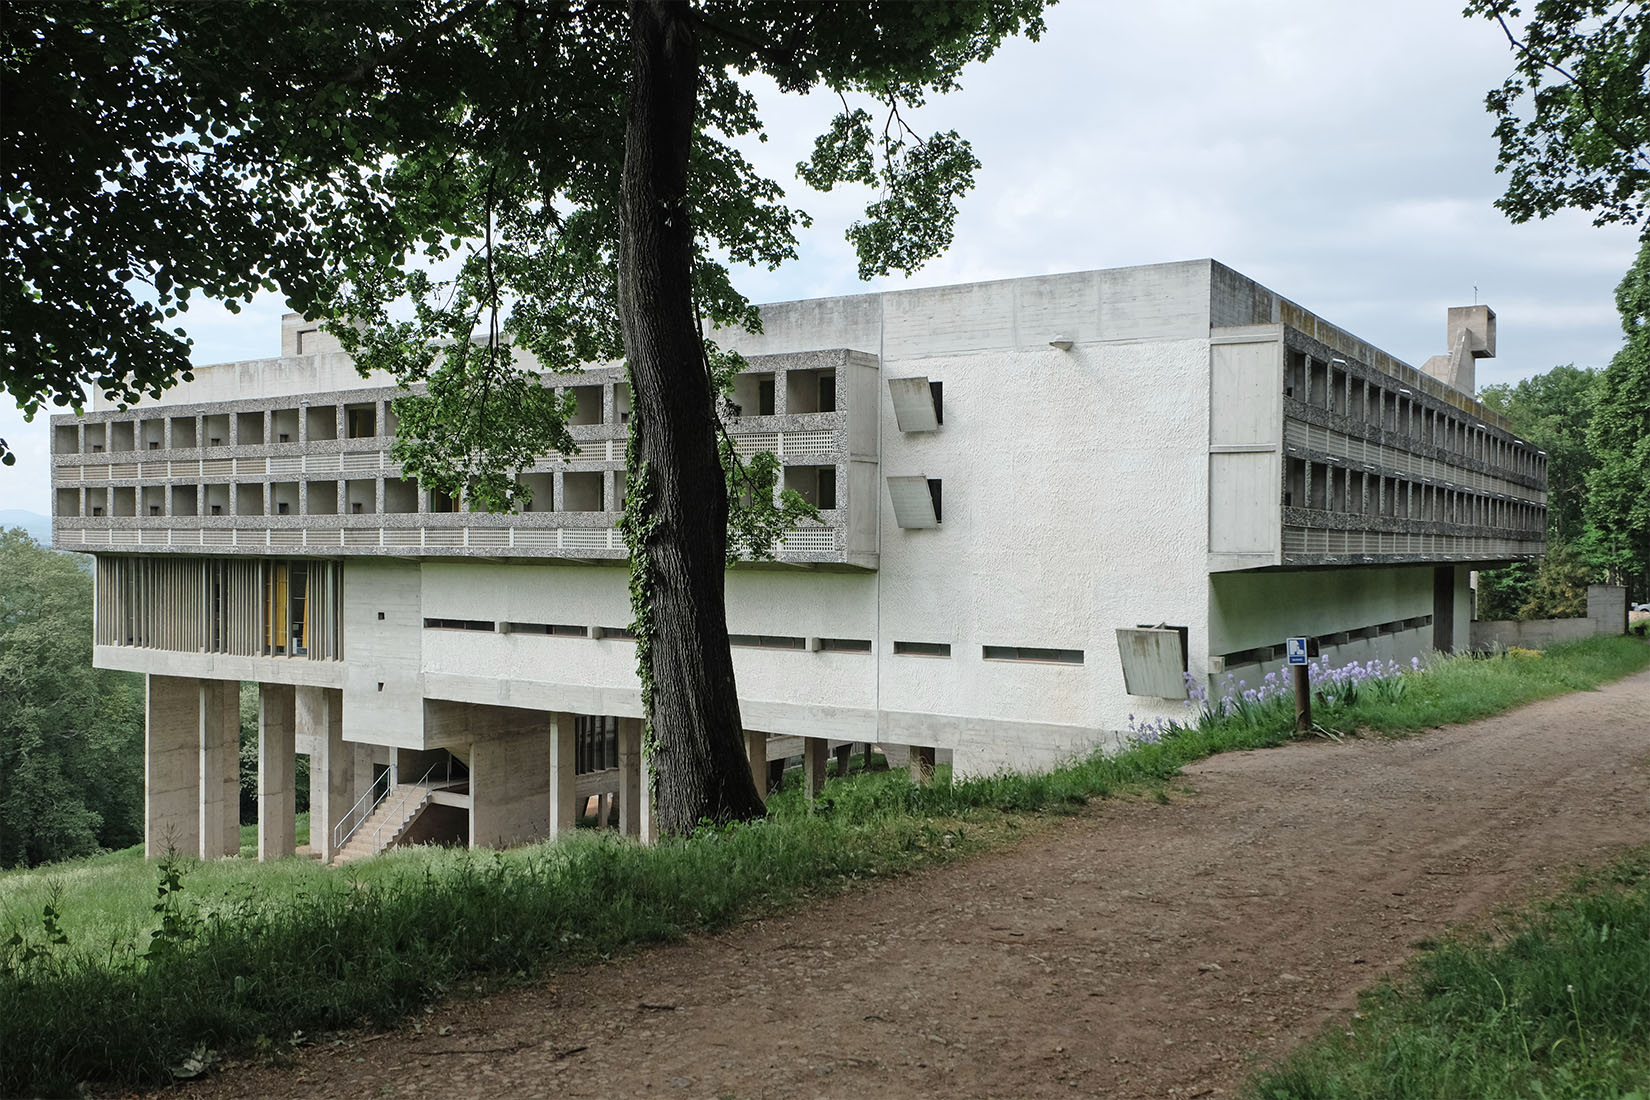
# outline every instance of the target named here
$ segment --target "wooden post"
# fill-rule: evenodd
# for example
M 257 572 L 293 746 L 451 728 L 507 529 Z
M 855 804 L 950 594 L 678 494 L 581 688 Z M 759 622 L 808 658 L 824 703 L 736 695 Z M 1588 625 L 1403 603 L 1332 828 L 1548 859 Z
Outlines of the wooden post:
M 1294 680 L 1296 707 L 1296 731 L 1303 734 L 1309 732 L 1312 726 L 1311 709 L 1311 692 L 1308 666 L 1295 664 L 1292 668 Z

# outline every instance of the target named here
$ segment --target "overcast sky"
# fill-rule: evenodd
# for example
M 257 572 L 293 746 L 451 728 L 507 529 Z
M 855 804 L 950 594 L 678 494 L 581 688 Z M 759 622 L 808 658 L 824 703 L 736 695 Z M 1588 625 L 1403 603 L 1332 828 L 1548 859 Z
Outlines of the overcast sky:
M 952 250 L 913 279 L 860 283 L 843 233 L 865 196 L 808 193 L 791 171 L 834 110 L 835 99 L 764 96 L 770 136 L 757 161 L 793 188 L 792 200 L 817 217 L 796 261 L 777 272 L 745 271 L 738 284 L 754 301 L 771 301 L 1198 258 L 1213 257 L 1413 365 L 1443 350 L 1446 307 L 1483 301 L 1498 312 L 1498 359 L 1479 362 L 1478 384 L 1520 379 L 1562 363 L 1602 367 L 1622 343 L 1612 293 L 1637 249 L 1633 230 L 1593 228 L 1583 215 L 1516 227 L 1491 205 L 1501 190 L 1484 94 L 1507 75 L 1510 50 L 1496 25 L 1461 19 L 1458 0 L 1389 0 L 1381 5 L 1333 0 L 1162 0 L 1154 4 L 1068 0 L 1050 11 L 1041 43 L 1013 42 L 967 77 L 964 90 L 923 110 L 917 129 L 959 129 L 984 163 L 977 189 L 965 200 Z M 277 355 L 281 303 L 272 297 L 236 315 L 202 305 L 183 318 L 196 340 L 198 364 Z M 45 418 L 26 426 L 9 399 L 0 399 L 0 434 L 18 450 L 18 466 L 0 469 L 0 507 L 49 512 Z

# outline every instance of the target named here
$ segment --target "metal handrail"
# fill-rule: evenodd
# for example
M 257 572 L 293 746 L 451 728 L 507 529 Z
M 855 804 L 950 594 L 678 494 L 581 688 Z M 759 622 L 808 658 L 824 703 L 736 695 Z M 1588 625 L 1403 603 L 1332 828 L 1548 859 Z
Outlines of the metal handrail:
M 444 762 L 439 761 L 432 765 L 420 779 L 412 787 L 426 788 L 424 795 L 412 809 L 415 813 L 434 794 L 429 788 L 438 785 L 450 784 L 453 758 L 449 752 Z M 387 819 L 379 824 L 372 836 L 372 846 L 374 852 L 380 851 L 379 840 L 384 828 L 391 822 Z M 444 773 L 442 779 L 438 781 L 434 778 L 437 769 L 443 769 Z M 401 822 L 397 823 L 397 828 L 406 821 L 409 815 L 404 815 Z
M 333 827 L 333 850 L 340 849 L 369 818 L 396 785 L 397 765 L 391 764 L 388 770 L 374 780 L 368 790 Z M 384 787 L 383 793 L 376 793 L 381 783 Z M 352 816 L 356 818 L 354 824 L 350 824 Z M 363 809 L 370 802 L 370 807 Z

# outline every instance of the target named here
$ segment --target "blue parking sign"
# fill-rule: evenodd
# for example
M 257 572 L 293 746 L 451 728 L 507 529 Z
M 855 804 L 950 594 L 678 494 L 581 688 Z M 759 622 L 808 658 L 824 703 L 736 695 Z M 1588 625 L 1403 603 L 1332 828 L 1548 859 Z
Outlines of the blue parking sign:
M 1308 664 L 1308 654 L 1307 637 L 1291 637 L 1286 639 L 1286 652 L 1288 666 L 1304 666 Z

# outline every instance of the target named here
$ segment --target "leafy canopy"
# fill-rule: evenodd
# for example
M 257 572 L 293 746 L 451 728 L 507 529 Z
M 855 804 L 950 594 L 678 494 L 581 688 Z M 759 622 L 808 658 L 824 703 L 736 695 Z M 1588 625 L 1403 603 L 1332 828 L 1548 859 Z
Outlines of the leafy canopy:
M 329 212 L 319 234 L 328 269 L 307 309 L 350 322 L 332 326 L 363 368 L 390 372 L 416 391 L 399 404 L 401 460 L 412 477 L 492 509 L 516 507 L 527 491 L 514 474 L 541 454 L 572 449 L 566 427 L 570 404 L 539 384 L 537 371 L 565 372 L 623 356 L 617 303 L 620 187 L 633 42 L 625 8 L 603 3 L 547 7 L 431 3 L 396 34 L 423 44 L 356 81 L 336 81 L 328 90 L 333 136 L 347 147 L 349 170 L 331 174 L 314 196 Z M 687 193 L 679 208 L 694 230 L 693 305 L 706 325 L 757 327 L 757 313 L 732 284 L 728 264 L 778 265 L 796 256 L 796 232 L 810 220 L 738 150 L 743 142 L 766 140 L 759 107 L 743 77 L 765 73 L 787 94 L 827 89 L 842 107 L 797 173 L 812 188 L 858 185 L 872 192 L 865 216 L 850 229 L 862 276 L 913 270 L 950 244 L 958 199 L 971 188 L 978 159 L 954 130 L 921 135 L 906 120 L 929 94 L 954 90 L 967 63 L 987 59 L 1008 34 L 1040 35 L 1043 0 L 954 0 L 921 4 L 786 4 L 707 0 L 694 8 L 701 69 Z M 771 471 L 732 464 L 746 500 L 771 496 Z M 711 349 L 709 367 L 725 381 L 739 368 Z
M 139 675 L 92 668 L 92 580 L 79 558 L 42 547 L 20 528 L 0 529 L 0 776 L 0 867 L 27 866 L 90 854 L 102 847 L 121 848 L 142 839 L 143 682 Z
M 1642 225 L 1650 176 L 1650 86 L 1645 82 L 1650 60 L 1650 14 L 1639 0 L 1538 0 L 1532 5 L 1513 0 L 1469 0 L 1464 14 L 1496 20 L 1507 36 L 1516 56 L 1513 73 L 1486 98 L 1500 148 L 1497 171 L 1509 174 L 1507 189 L 1497 204 L 1516 223 L 1544 217 L 1569 207 L 1592 212 L 1595 224 Z
M 1608 575 L 1628 585 L 1635 602 L 1650 599 L 1650 239 L 1642 243 L 1635 262 L 1617 290 L 1617 301 L 1627 343 L 1598 378 L 1593 416 L 1588 426 L 1588 445 L 1598 463 L 1588 474 L 1585 513 L 1592 553 Z
M 246 78 L 258 71 L 238 64 L 235 55 L 261 49 L 265 66 L 279 64 L 284 53 L 271 37 L 278 13 L 268 5 L 238 13 L 244 39 L 182 33 L 175 23 L 205 30 L 214 16 L 210 5 L 172 9 L 140 0 L 16 0 L 0 22 L 0 131 L 5 142 L 0 171 L 0 386 L 31 416 L 44 405 L 80 408 L 91 390 L 121 403 L 156 394 L 189 372 L 189 342 L 176 318 L 197 297 L 223 300 L 232 309 L 281 275 L 290 293 L 310 282 L 315 256 L 305 220 L 279 212 L 300 179 L 276 154 L 269 99 L 250 95 Z M 15 460 L 0 440 L 0 460 Z

